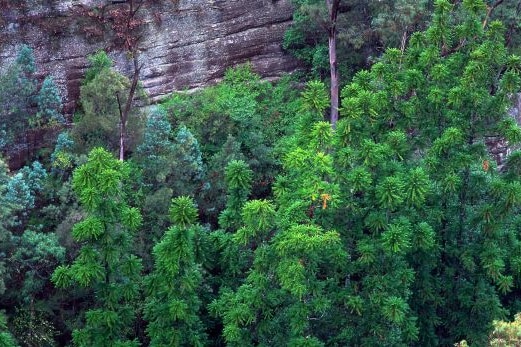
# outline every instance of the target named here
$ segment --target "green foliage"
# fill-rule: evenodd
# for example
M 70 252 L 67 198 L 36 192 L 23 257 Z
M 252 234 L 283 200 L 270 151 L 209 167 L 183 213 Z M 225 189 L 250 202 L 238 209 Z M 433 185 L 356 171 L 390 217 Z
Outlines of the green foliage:
M 50 157 L 51 161 L 52 168 L 57 171 L 63 174 L 71 172 L 76 165 L 77 158 L 73 154 L 74 142 L 71 138 L 68 132 L 63 132 L 58 135 L 55 147 L 53 152 Z
M 44 151 L 38 162 L 9 174 L 5 162 L 0 160 L 0 310 L 0 345 L 5 346 L 173 346 L 428 346 L 451 345 L 464 339 L 471 345 L 516 345 L 517 323 L 499 322 L 521 306 L 520 296 L 521 154 L 515 148 L 521 140 L 521 128 L 507 112 L 521 84 L 521 58 L 512 54 L 519 25 L 514 2 L 479 1 L 340 1 L 338 25 L 340 70 L 353 80 L 343 80 L 341 116 L 334 130 L 322 117 L 330 102 L 323 82 L 329 66 L 326 37 L 331 25 L 324 0 L 295 0 L 295 18 L 284 46 L 312 66 L 313 80 L 305 85 L 285 76 L 276 84 L 263 81 L 248 65 L 228 70 L 221 83 L 194 93 L 178 93 L 148 113 L 142 141 L 139 135 L 145 121 L 141 114 L 131 114 L 129 161 L 119 162 L 106 150 L 94 148 L 88 156 L 80 154 L 101 143 L 114 152 L 119 146 L 119 93 L 123 107 L 130 82 L 112 69 L 113 62 L 104 51 L 88 58 L 91 64 L 81 87 L 81 109 L 70 133 L 61 133 L 51 158 L 52 174 L 47 175 Z M 29 126 L 56 125 L 60 116 L 59 92 L 49 77 L 36 96 L 35 66 L 31 50 L 24 46 L 18 59 L 0 73 L 0 147 L 23 143 Z M 505 160 L 490 155 L 488 145 L 496 140 L 514 147 Z M 424 25 L 432 9 L 432 23 L 426 31 L 410 34 Z M 508 18 L 505 28 L 495 18 Z
M 28 46 L 24 44 L 20 49 L 16 59 L 16 64 L 21 67 L 22 72 L 26 75 L 31 75 L 35 73 L 36 72 L 36 68 L 34 58 L 34 54 L 33 49 Z
M 58 346 L 55 340 L 56 330 L 52 323 L 47 318 L 45 314 L 41 312 L 32 312 L 26 309 L 22 309 L 17 311 L 13 321 L 13 331 L 17 339 L 23 347 L 37 346 L 48 347 L 53 347 Z
M 61 113 L 62 101 L 58 89 L 56 85 L 51 77 L 46 77 L 42 85 L 37 98 L 38 108 L 38 112 L 36 115 L 38 122 L 43 123 L 53 123 L 64 124 L 65 122 L 65 118 Z
M 15 62 L 0 74 L 0 106 L 0 130 L 5 133 L 4 146 L 11 145 L 16 141 L 22 141 L 26 131 L 29 126 L 28 122 L 30 115 L 30 110 L 36 89 L 36 82 L 34 77 L 35 67 L 33 53 L 32 49 L 25 45 L 22 45 Z
M 115 152 L 119 149 L 120 113 L 118 98 L 123 110 L 130 86 L 128 78 L 115 71 L 106 64 L 105 58 L 98 60 L 97 55 L 91 59 L 93 66 L 91 72 L 85 82 L 80 88 L 80 96 L 81 112 L 77 116 L 77 120 L 71 134 L 78 153 L 86 153 L 95 147 L 101 146 Z M 137 146 L 143 131 L 145 120 L 139 110 L 133 107 L 127 122 L 127 148 L 131 151 Z
M 244 161 L 233 160 L 228 163 L 225 172 L 225 177 L 228 190 L 226 208 L 219 216 L 219 224 L 221 228 L 232 230 L 236 230 L 238 227 L 241 219 L 240 215 L 240 211 L 242 207 L 247 200 L 249 193 L 250 195 L 253 172 Z
M 202 323 L 198 315 L 201 303 L 197 293 L 202 281 L 202 272 L 196 254 L 196 239 L 204 236 L 205 231 L 200 226 L 196 225 L 197 219 L 195 202 L 191 198 L 185 197 L 173 198 L 171 209 L 172 219 L 175 225 L 168 229 L 159 243 L 155 245 L 153 251 L 155 263 L 154 270 L 146 279 L 146 287 L 147 297 L 145 302 L 144 315 L 148 321 L 147 332 L 151 340 L 149 346 L 205 346 L 206 338 Z
M 185 126 L 181 126 L 176 135 L 171 160 L 173 161 L 172 176 L 168 183 L 173 189 L 175 195 L 190 195 L 195 193 L 197 189 L 202 186 L 202 180 L 204 176 L 204 171 L 201 152 L 198 141 Z
M 95 77 L 99 75 L 103 72 L 104 73 L 112 67 L 113 63 L 112 59 L 108 56 L 106 52 L 101 50 L 96 53 L 87 57 L 90 64 L 89 68 L 86 72 L 83 84 L 87 84 L 93 81 Z
M 320 81 L 315 80 L 307 83 L 306 88 L 302 94 L 303 105 L 304 109 L 312 112 L 320 116 L 323 116 L 324 112 L 329 106 L 329 99 L 327 91 L 325 85 Z
M 9 296 L 16 297 L 16 301 L 26 305 L 33 303 L 50 284 L 49 278 L 55 268 L 65 262 L 65 249 L 59 244 L 57 236 L 51 233 L 41 233 L 30 230 L 26 230 L 21 237 L 17 237 L 14 241 L 16 247 L 8 260 L 11 267 L 16 269 L 11 275 L 17 279 L 16 283 L 11 283 L 10 287 L 12 291 Z
M 0 311 L 0 345 L 7 347 L 16 347 L 18 346 L 15 341 L 13 337 L 7 330 L 7 324 L 5 314 L 3 311 Z
M 206 180 L 197 202 L 202 212 L 202 219 L 216 225 L 216 218 L 225 205 L 224 197 L 226 193 L 224 174 L 225 168 L 230 160 L 244 160 L 254 172 L 252 184 L 256 197 L 266 197 L 270 192 L 270 185 L 280 168 L 280 164 L 275 156 L 278 139 L 283 140 L 283 135 L 292 131 L 295 127 L 295 116 L 301 107 L 301 102 L 297 97 L 298 90 L 294 81 L 287 76 L 275 85 L 261 80 L 257 74 L 253 73 L 250 64 L 227 70 L 223 82 L 195 93 L 176 93 L 162 105 L 167 112 L 174 129 L 185 125 L 199 142 L 203 162 L 206 166 Z
M 492 332 L 490 337 L 489 346 L 496 347 L 516 346 L 521 343 L 520 339 L 521 335 L 521 314 L 516 314 L 513 322 L 498 321 L 494 321 L 493 324 L 494 328 Z
M 170 209 L 170 216 L 171 222 L 175 225 L 185 228 L 196 223 L 197 217 L 197 209 L 194 202 L 190 197 L 183 196 L 172 199 L 172 203 Z
M 368 60 L 380 54 L 383 47 L 396 47 L 402 44 L 403 37 L 425 26 L 429 15 L 429 1 L 424 0 L 420 1 L 404 0 L 392 1 L 370 0 L 372 1 L 344 0 L 340 2 L 336 25 L 338 36 L 337 47 L 340 76 L 351 76 L 357 68 L 365 66 Z M 283 46 L 305 63 L 310 69 L 314 77 L 327 78 L 329 74 L 328 31 L 331 26 L 329 14 L 324 0 L 293 0 L 295 7 L 292 24 L 286 32 Z
M 278 225 L 291 228 L 296 223 L 314 223 L 325 229 L 341 230 L 342 243 L 352 257 L 349 266 L 344 267 L 343 288 L 330 286 L 326 295 L 332 303 L 327 313 L 335 325 L 327 325 L 328 334 L 320 335 L 318 326 L 310 335 L 327 344 L 352 345 L 430 345 L 449 344 L 464 338 L 479 345 L 484 344 L 492 321 L 505 313 L 504 299 L 516 291 L 516 272 L 507 254 L 515 254 L 519 242 L 516 232 L 518 177 L 512 174 L 504 175 L 496 170 L 484 144 L 486 137 L 499 134 L 516 144 L 518 127 L 505 112 L 509 105 L 508 94 L 517 88 L 515 73 L 505 67 L 510 60 L 500 37 L 493 34 L 497 27 L 495 22 L 482 29 L 482 2 L 469 1 L 456 8 L 447 1 L 438 1 L 432 26 L 425 32 L 414 34 L 406 50 L 389 49 L 370 70 L 359 72 L 343 90 L 343 108 L 337 130 L 333 134 L 320 122 L 300 128 L 286 149 L 283 163 L 285 171 L 275 183 L 274 192 L 279 204 Z M 296 296 L 305 294 L 303 267 L 286 259 L 280 266 L 286 273 L 295 274 L 282 284 Z M 243 330 L 231 330 L 233 338 L 247 338 Z M 515 159 L 511 159 L 512 170 L 516 170 Z
M 97 297 L 94 308 L 86 312 L 84 327 L 73 332 L 75 346 L 111 346 L 119 344 L 134 346 L 138 343 L 133 339 L 130 327 L 135 317 L 135 301 L 139 295 L 139 281 L 142 261 L 131 253 L 133 234 L 140 226 L 142 218 L 138 210 L 128 205 L 125 189 L 122 189 L 130 173 L 128 165 L 115 159 L 111 154 L 100 148 L 95 148 L 89 155 L 87 162 L 75 170 L 73 176 L 73 187 L 87 215 L 83 220 L 74 226 L 73 237 L 83 245 L 72 265 L 60 266 L 53 273 L 52 280 L 57 287 L 67 288 L 76 285 L 94 290 Z
M 154 108 L 151 112 L 147 120 L 144 132 L 143 141 L 137 148 L 136 153 L 136 160 L 143 169 L 144 179 L 150 184 L 166 182 L 168 175 L 170 175 L 172 168 L 171 157 L 174 150 L 174 145 L 171 136 L 172 128 L 166 117 L 165 112 L 158 108 Z

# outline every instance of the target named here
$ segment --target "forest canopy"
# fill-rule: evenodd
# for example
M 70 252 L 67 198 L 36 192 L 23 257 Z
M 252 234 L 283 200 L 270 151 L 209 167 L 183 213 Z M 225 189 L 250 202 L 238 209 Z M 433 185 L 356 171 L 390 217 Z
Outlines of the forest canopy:
M 518 46 L 521 1 L 401 1 L 294 0 L 294 20 L 286 34 L 284 47 L 306 65 L 305 70 L 272 82 L 263 80 L 249 63 L 227 70 L 221 82 L 193 93 L 178 92 L 151 106 L 137 80 L 144 61 L 133 51 L 134 74 L 128 77 L 119 72 L 105 50 L 90 55 L 75 115 L 64 114 L 59 90 L 51 76 L 38 81 L 32 48 L 23 45 L 15 62 L 0 74 L 0 346 L 7 346 L 425 346 L 518 346 L 521 305 L 521 128 L 515 115 L 521 84 L 521 59 Z M 9 169 L 9 163 L 24 150 L 26 166 Z M 43 146 L 28 151 L 29 137 L 40 136 Z

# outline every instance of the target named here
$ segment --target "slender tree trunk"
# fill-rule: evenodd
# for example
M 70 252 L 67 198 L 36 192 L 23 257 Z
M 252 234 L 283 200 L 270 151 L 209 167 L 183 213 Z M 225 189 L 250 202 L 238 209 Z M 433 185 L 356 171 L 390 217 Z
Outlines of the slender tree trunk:
M 120 115 L 120 139 L 119 160 L 122 161 L 124 160 L 125 150 L 126 145 L 125 141 L 126 137 L 126 126 L 128 121 L 128 117 L 130 112 L 136 89 L 138 84 L 141 67 L 138 65 L 138 61 L 137 52 L 134 52 L 133 55 L 134 71 L 132 81 L 127 99 L 125 105 L 124 109 L 121 108 L 121 103 L 119 97 L 119 93 L 117 96 Z
M 128 51 L 132 54 L 134 69 L 132 80 L 128 96 L 126 100 L 124 109 L 122 109 L 119 97 L 117 94 L 120 117 L 120 139 L 119 160 L 123 162 L 125 154 L 127 130 L 126 128 L 135 93 L 139 80 L 139 76 L 142 65 L 139 67 L 138 56 L 138 46 L 139 38 L 132 35 L 132 23 L 141 7 L 145 2 L 145 0 L 138 3 L 136 7 L 134 5 L 134 0 L 129 0 L 129 12 L 127 18 L 125 46 Z
M 329 57 L 330 65 L 331 87 L 330 86 L 331 103 L 330 121 L 334 130 L 336 128 L 336 124 L 338 120 L 339 94 L 339 76 L 337 64 L 336 41 L 337 43 L 337 32 L 336 23 L 340 0 L 326 0 L 330 19 L 329 36 Z

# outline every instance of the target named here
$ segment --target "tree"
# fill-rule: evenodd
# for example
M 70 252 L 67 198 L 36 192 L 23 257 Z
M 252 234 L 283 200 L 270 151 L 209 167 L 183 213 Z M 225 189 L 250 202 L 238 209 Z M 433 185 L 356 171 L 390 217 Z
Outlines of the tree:
M 52 123 L 65 124 L 65 118 L 61 113 L 62 101 L 57 87 L 52 78 L 52 77 L 47 76 L 44 81 L 37 97 L 38 107 L 38 112 L 36 116 L 37 118 L 46 123 L 50 122 Z
M 17 137 L 22 138 L 28 127 L 29 112 L 36 89 L 36 83 L 34 75 L 36 70 L 32 48 L 23 44 L 14 63 L 8 67 L 4 73 L 0 75 L 0 105 L 2 105 L 0 112 L 0 124 L 2 124 L 0 131 L 5 132 L 7 144 L 12 145 Z M 9 127 L 5 126 L 9 123 Z
M 179 128 L 176 136 L 172 156 L 173 164 L 172 177 L 170 180 L 170 185 L 173 189 L 175 195 L 194 195 L 197 189 L 201 188 L 203 184 L 202 182 L 204 175 L 204 169 L 202 160 L 202 156 L 198 142 L 189 130 L 184 125 Z
M 145 302 L 144 315 L 148 322 L 147 332 L 151 339 L 150 346 L 204 346 L 206 341 L 203 324 L 198 315 L 201 308 L 201 301 L 197 295 L 202 281 L 202 271 L 200 261 L 196 255 L 196 239 L 204 236 L 205 230 L 197 224 L 197 208 L 192 198 L 182 196 L 172 200 L 171 211 L 171 219 L 174 224 L 165 233 L 161 241 L 154 246 L 153 252 L 155 260 L 154 270 L 146 279 L 147 298 Z
M 123 97 L 131 87 L 130 81 L 124 76 L 115 71 L 108 66 L 106 53 L 102 51 L 91 58 L 92 68 L 87 73 L 89 81 L 80 87 L 80 101 L 83 111 L 79 116 L 71 134 L 79 151 L 88 151 L 97 146 L 104 146 L 111 150 L 120 152 L 121 130 L 121 122 L 118 101 L 127 102 Z M 143 116 L 137 109 L 129 113 L 125 121 L 124 132 L 126 150 L 135 148 L 141 135 L 144 124 Z
M 494 329 L 490 337 L 489 345 L 493 347 L 517 346 L 521 343 L 520 339 L 521 333 L 521 314 L 516 314 L 513 322 L 493 321 Z
M 6 289 L 5 280 L 6 282 L 7 271 L 5 264 L 8 250 L 12 247 L 12 235 L 10 229 L 13 223 L 13 217 L 14 213 L 18 207 L 12 199 L 8 199 L 6 195 L 8 185 L 10 181 L 10 177 L 8 175 L 8 168 L 2 158 L 0 158 L 0 294 L 4 293 Z
M 17 345 L 14 339 L 10 333 L 7 330 L 6 318 L 4 312 L 0 312 L 0 343 L 2 346 L 9 347 L 16 347 Z
M 170 159 L 174 151 L 175 146 L 171 138 L 172 128 L 166 117 L 166 113 L 161 108 L 154 108 L 148 117 L 144 131 L 143 142 L 136 148 L 136 159 L 142 168 L 144 173 L 145 183 L 149 185 L 154 185 L 165 182 L 170 173 L 172 164 Z
M 228 346 L 235 346 L 264 344 L 268 345 L 323 346 L 320 334 L 320 322 L 332 308 L 333 302 L 329 292 L 339 278 L 346 256 L 341 244 L 339 234 L 333 231 L 325 231 L 313 224 L 302 225 L 294 224 L 288 228 L 277 229 L 275 208 L 270 202 L 263 200 L 247 201 L 242 210 L 243 225 L 233 236 L 233 242 L 237 244 L 243 252 L 247 249 L 252 258 L 251 262 L 252 266 L 242 284 L 235 290 L 231 288 L 222 288 L 219 298 L 210 305 L 211 311 L 219 315 L 223 320 L 223 335 Z
M 16 303 L 17 307 L 12 319 L 13 333 L 22 346 L 56 346 L 55 336 L 57 332 L 52 321 L 51 310 L 56 308 L 52 303 L 53 292 L 50 277 L 54 269 L 65 261 L 65 248 L 59 245 L 56 234 L 37 232 L 30 230 L 25 230 L 23 234 L 14 240 L 14 248 L 8 261 L 10 270 L 9 292 L 2 298 L 5 303 Z
M 336 124 L 338 120 L 339 96 L 339 76 L 337 60 L 337 20 L 340 4 L 340 0 L 326 0 L 326 3 L 329 15 L 330 27 L 329 25 L 328 36 L 329 59 L 330 65 L 330 78 L 331 90 L 330 88 L 331 104 L 330 121 L 333 128 L 336 128 Z
M 139 63 L 140 44 L 142 35 L 142 30 L 147 23 L 144 19 L 140 18 L 140 10 L 150 1 L 146 0 L 129 0 L 127 1 L 112 2 L 100 7 L 100 11 L 94 12 L 82 7 L 83 11 L 82 15 L 87 18 L 94 20 L 99 27 L 104 27 L 111 34 L 113 39 L 112 46 L 118 48 L 123 49 L 132 60 L 133 71 L 130 85 L 124 96 L 122 92 L 118 91 L 113 95 L 117 100 L 119 119 L 119 159 L 124 160 L 126 150 L 127 132 L 127 125 L 131 117 L 131 112 L 136 92 L 139 91 L 138 85 L 140 73 L 144 63 Z
M 77 257 L 71 265 L 59 266 L 52 275 L 52 280 L 57 287 L 68 288 L 77 285 L 91 290 L 96 296 L 93 307 L 85 313 L 85 322 L 83 327 L 73 332 L 74 344 L 78 346 L 138 346 L 137 340 L 133 339 L 132 324 L 135 318 L 135 302 L 139 296 L 140 284 L 141 260 L 131 253 L 133 233 L 141 225 L 141 216 L 138 209 L 132 207 L 128 204 L 125 186 L 129 173 L 128 165 L 115 159 L 111 154 L 100 148 L 95 148 L 91 152 L 86 163 L 75 170 L 73 176 L 73 187 L 85 211 L 86 217 L 74 226 L 72 233 L 75 240 L 83 244 Z
M 232 160 L 226 165 L 225 176 L 228 192 L 227 197 L 226 208 L 219 216 L 219 224 L 221 228 L 231 231 L 237 230 L 241 221 L 240 212 L 251 191 L 252 171 L 244 161 L 236 160 Z
M 506 112 L 510 102 L 509 95 L 519 89 L 519 58 L 508 54 L 504 45 L 501 23 L 492 21 L 482 28 L 486 9 L 482 1 L 467 1 L 455 6 L 448 1 L 438 0 L 431 27 L 413 35 L 405 49 L 389 49 L 371 69 L 360 71 L 342 91 L 343 110 L 335 131 L 324 121 L 300 128 L 292 141 L 288 141 L 283 161 L 284 170 L 273 187 L 278 209 L 272 231 L 264 231 L 265 238 L 253 238 L 249 227 L 239 228 L 234 239 L 243 240 L 254 256 L 246 281 L 236 290 L 224 291 L 213 308 L 223 319 L 225 337 L 230 344 L 254 344 L 265 340 L 263 316 L 279 322 L 277 331 L 288 332 L 279 339 L 286 342 L 300 337 L 295 332 L 308 336 L 311 344 L 387 346 L 418 344 L 424 346 L 451 344 L 464 338 L 479 345 L 486 344 L 493 319 L 501 318 L 510 307 L 517 307 L 517 256 L 519 238 L 516 231 L 518 226 L 518 154 L 514 153 L 500 172 L 487 151 L 484 139 L 494 136 L 504 137 L 512 144 L 520 142 L 521 129 Z M 267 300 L 257 304 L 253 298 L 261 296 L 275 300 L 280 297 L 272 293 L 274 282 L 296 296 L 304 292 L 302 302 L 312 303 L 316 295 L 325 306 L 308 305 L 300 310 L 290 310 L 291 301 L 282 309 L 267 313 Z M 306 255 L 302 263 L 291 262 L 283 257 L 282 246 L 275 242 L 296 233 L 292 246 L 316 240 L 318 253 L 313 256 L 311 245 L 296 253 Z M 321 249 L 318 241 L 324 230 L 338 231 L 338 241 L 327 243 L 329 247 L 339 247 L 336 252 Z M 327 256 L 341 252 L 350 255 L 345 264 L 335 259 L 330 266 Z M 253 221 L 262 221 L 262 211 L 258 208 Z M 264 269 L 262 259 L 268 262 L 277 259 Z M 284 322 L 297 322 L 284 330 Z M 276 253 L 271 253 L 265 244 L 272 245 Z M 314 283 L 311 295 L 305 290 Z M 281 267 L 287 278 L 276 272 Z M 270 275 L 259 276 L 260 269 Z M 291 271 L 282 264 L 292 264 Z

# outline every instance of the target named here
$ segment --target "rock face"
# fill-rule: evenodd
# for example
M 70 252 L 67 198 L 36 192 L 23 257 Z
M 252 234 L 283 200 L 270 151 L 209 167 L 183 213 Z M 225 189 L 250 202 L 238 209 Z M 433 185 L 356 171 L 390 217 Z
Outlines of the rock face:
M 189 90 L 207 85 L 220 79 L 228 67 L 241 63 L 251 62 L 255 70 L 266 78 L 274 78 L 297 68 L 298 62 L 282 51 L 281 44 L 283 35 L 292 18 L 292 8 L 289 0 L 146 0 L 146 5 L 141 8 L 139 14 L 145 23 L 140 38 L 140 49 L 139 60 L 143 65 L 140 78 L 146 91 L 153 101 L 177 90 Z M 51 74 L 61 87 L 68 112 L 74 112 L 74 102 L 78 99 L 80 82 L 87 64 L 86 56 L 100 49 L 107 49 L 116 62 L 116 67 L 124 73 L 130 73 L 132 65 L 124 51 L 111 46 L 111 38 L 105 27 L 110 24 L 111 18 L 102 26 L 91 18 L 97 14 L 115 9 L 119 6 L 128 6 L 124 0 L 111 1 L 103 0 L 0 0 L 0 58 L 4 64 L 14 60 L 21 45 L 25 43 L 34 49 L 38 72 L 42 76 Z

